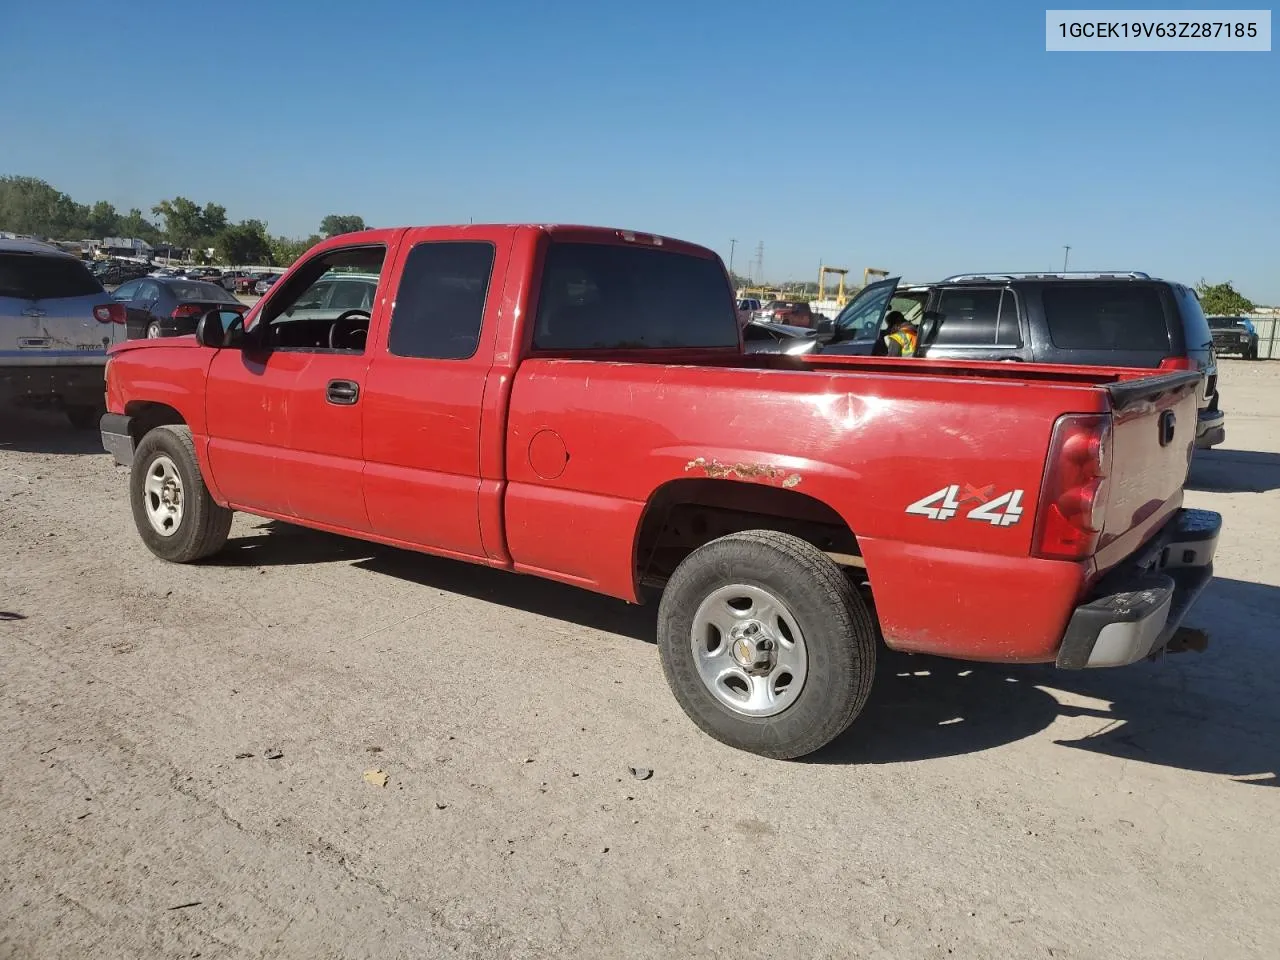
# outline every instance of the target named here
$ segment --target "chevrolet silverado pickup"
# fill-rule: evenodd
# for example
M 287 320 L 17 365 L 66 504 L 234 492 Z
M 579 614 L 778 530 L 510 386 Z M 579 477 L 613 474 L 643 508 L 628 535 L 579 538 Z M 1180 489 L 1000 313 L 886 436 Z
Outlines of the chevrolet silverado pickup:
M 1124 665 L 1178 646 L 1180 621 L 1210 578 L 1221 517 L 1181 507 L 1195 437 L 1200 374 L 1076 366 L 744 353 L 727 271 L 714 252 L 669 238 L 597 227 L 477 226 L 379 229 L 329 239 L 314 247 L 247 313 L 210 311 L 192 336 L 121 343 L 108 358 L 103 446 L 130 468 L 129 497 L 138 533 L 155 556 L 179 563 L 212 558 L 227 541 L 234 510 L 565 583 L 636 603 L 659 594 L 658 643 L 663 670 L 679 704 L 700 728 L 727 744 L 776 758 L 796 758 L 818 749 L 849 727 L 868 699 L 880 641 L 897 650 L 1007 663 L 1055 662 L 1065 669 Z M 375 286 L 370 303 L 318 308 L 315 287 L 347 273 Z

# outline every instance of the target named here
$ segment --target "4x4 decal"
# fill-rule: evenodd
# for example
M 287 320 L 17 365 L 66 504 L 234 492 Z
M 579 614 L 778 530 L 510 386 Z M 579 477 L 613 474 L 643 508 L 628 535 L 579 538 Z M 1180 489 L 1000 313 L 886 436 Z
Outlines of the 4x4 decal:
M 996 496 L 994 484 L 976 488 L 968 484 L 963 484 L 963 496 L 960 484 L 951 484 L 912 503 L 905 508 L 905 513 L 923 516 L 932 520 L 945 521 L 955 517 L 965 505 L 976 501 L 976 505 L 964 513 L 967 519 L 983 521 L 996 526 L 1011 526 L 1020 520 L 1024 512 L 1021 504 L 1024 492 L 1021 488 Z

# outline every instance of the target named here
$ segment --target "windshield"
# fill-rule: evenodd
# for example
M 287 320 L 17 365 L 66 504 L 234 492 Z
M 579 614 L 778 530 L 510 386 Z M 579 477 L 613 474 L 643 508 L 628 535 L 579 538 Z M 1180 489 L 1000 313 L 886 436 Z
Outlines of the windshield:
M 104 293 L 102 285 L 79 260 L 70 257 L 9 253 L 0 253 L 0 296 L 33 300 L 83 296 Z
M 1214 329 L 1229 329 L 1244 325 L 1238 318 L 1221 317 L 1209 317 L 1207 319 L 1210 327 Z

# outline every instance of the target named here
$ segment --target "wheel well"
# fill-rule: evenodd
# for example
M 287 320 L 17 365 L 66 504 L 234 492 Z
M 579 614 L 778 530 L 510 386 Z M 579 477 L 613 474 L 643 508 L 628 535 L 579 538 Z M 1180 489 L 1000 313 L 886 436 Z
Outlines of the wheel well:
M 867 579 L 856 536 L 839 514 L 821 501 L 798 491 L 730 480 L 710 479 L 679 479 L 665 484 L 649 498 L 636 543 L 637 583 L 647 587 L 661 586 L 685 557 L 704 544 L 725 535 L 751 529 L 767 529 L 792 534 L 828 553 L 860 581 Z
M 132 401 L 126 404 L 125 412 L 131 419 L 129 429 L 135 445 L 149 432 L 159 426 L 185 424 L 185 419 L 176 409 L 166 404 L 148 401 Z

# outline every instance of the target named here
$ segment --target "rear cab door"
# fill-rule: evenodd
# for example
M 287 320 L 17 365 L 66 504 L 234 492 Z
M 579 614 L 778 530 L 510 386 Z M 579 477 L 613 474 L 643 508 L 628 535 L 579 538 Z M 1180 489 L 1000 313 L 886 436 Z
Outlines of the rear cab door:
M 995 283 L 943 285 L 934 290 L 920 332 L 920 355 L 935 359 L 955 359 L 977 361 L 1027 360 L 1031 356 L 1023 335 L 1018 296 L 1012 287 Z
M 495 344 L 503 310 L 504 290 L 515 232 L 508 226 L 469 226 L 410 229 L 405 234 L 388 281 L 395 300 L 373 340 L 364 411 L 364 489 L 372 532 L 439 554 L 501 564 L 507 559 L 501 535 L 502 489 L 501 455 L 505 410 L 502 401 L 510 379 L 495 368 Z M 497 450 L 491 471 L 482 470 L 482 444 Z

